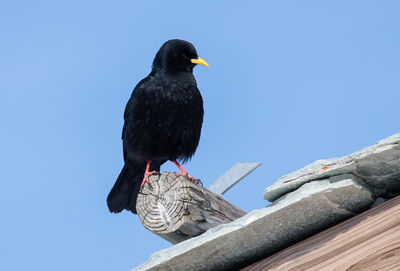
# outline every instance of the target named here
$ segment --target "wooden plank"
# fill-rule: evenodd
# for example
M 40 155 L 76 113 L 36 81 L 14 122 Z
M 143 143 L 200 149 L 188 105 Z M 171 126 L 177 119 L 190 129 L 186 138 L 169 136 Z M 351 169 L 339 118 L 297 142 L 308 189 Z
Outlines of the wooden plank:
M 397 197 L 377 207 L 367 211 L 292 246 L 265 259 L 259 261 L 245 268 L 241 269 L 243 271 L 252 271 L 267 270 L 271 271 L 310 270 L 327 270 L 370 271 L 374 270 L 385 271 L 393 271 L 400 270 L 400 197 Z
M 154 175 L 150 176 L 150 182 L 145 184 L 140 191 L 137 201 L 137 212 L 140 220 L 147 229 L 160 236 L 170 242 L 175 244 L 203 233 L 209 229 L 221 224 L 228 223 L 246 214 L 244 211 L 223 199 L 219 196 L 200 185 L 194 183 L 185 176 L 175 174 L 175 173 L 166 172 L 160 175 Z

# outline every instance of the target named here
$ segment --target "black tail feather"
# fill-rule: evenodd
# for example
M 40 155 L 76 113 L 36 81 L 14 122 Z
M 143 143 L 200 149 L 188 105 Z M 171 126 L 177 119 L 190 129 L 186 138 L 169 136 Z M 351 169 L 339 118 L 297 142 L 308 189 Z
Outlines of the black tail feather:
M 144 172 L 144 168 L 142 169 L 125 165 L 124 166 L 118 177 L 107 198 L 107 204 L 110 212 L 114 213 L 118 213 L 125 209 L 130 211 L 136 214 L 136 202 L 140 187 L 143 178 Z

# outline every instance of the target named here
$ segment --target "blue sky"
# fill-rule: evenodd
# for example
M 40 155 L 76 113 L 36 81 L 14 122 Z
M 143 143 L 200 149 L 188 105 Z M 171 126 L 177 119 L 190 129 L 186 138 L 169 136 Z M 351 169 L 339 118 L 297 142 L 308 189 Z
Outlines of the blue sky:
M 148 74 L 155 52 L 167 39 L 180 38 L 193 42 L 200 56 L 210 64 L 210 68 L 196 67 L 194 72 L 205 102 L 205 116 L 201 139 L 196 156 L 185 166 L 191 175 L 201 178 L 206 187 L 238 161 L 259 161 L 264 164 L 225 195 L 226 199 L 247 211 L 263 207 L 269 204 L 261 198 L 264 188 L 282 176 L 319 159 L 347 155 L 399 131 L 400 100 L 400 5 L 398 1 L 204 1 L 200 2 L 176 1 L 13 1 L 3 0 L 0 4 L 0 124 L 0 215 L 0 270 L 129 270 L 143 262 L 154 252 L 171 245 L 143 228 L 136 216 L 126 212 L 115 215 L 108 212 L 105 200 L 123 164 L 120 138 L 125 105 L 135 84 Z M 163 166 L 162 170 L 177 171 L 171 163 Z

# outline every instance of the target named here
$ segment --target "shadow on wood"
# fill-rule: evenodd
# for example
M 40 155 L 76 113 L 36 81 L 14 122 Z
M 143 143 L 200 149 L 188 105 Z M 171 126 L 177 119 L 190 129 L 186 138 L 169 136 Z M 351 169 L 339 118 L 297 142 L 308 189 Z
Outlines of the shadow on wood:
M 245 212 L 207 189 L 190 181 L 186 176 L 178 175 L 174 173 L 164 172 L 165 173 L 150 175 L 150 182 L 145 184 L 141 189 L 137 201 L 137 212 L 140 220 L 147 229 L 174 244 L 199 235 L 203 233 L 209 229 L 221 224 L 228 223 L 246 214 Z

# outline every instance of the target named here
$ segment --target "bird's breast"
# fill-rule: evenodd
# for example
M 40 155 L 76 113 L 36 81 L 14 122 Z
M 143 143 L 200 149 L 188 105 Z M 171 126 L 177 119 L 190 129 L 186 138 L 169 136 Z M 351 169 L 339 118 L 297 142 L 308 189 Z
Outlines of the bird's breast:
M 127 135 L 124 139 L 127 147 L 131 149 L 135 157 L 143 157 L 147 159 L 159 158 L 166 159 L 175 159 L 180 157 L 186 159 L 192 155 L 195 151 L 199 140 L 203 118 L 203 103 L 201 95 L 194 81 L 162 79 L 155 77 L 154 80 L 150 80 L 144 87 L 137 92 L 133 98 L 135 99 L 130 121 L 131 125 L 127 129 Z

